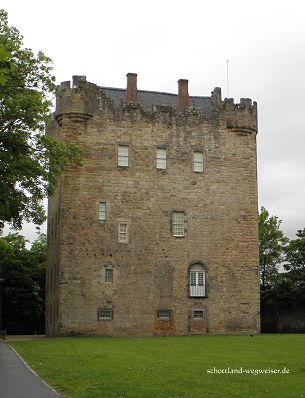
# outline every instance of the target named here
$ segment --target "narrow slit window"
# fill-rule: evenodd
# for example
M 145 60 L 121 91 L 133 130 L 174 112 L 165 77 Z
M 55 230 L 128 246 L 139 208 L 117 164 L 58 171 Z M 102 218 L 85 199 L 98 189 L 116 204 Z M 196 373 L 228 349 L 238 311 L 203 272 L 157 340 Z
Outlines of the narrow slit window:
M 128 242 L 128 224 L 124 222 L 120 222 L 119 225 L 119 233 L 118 238 L 119 242 L 124 243 Z
M 101 222 L 105 222 L 106 220 L 106 203 L 104 202 L 100 202 L 99 205 L 99 221 Z
M 173 236 L 178 237 L 184 237 L 185 235 L 185 216 L 184 212 L 173 212 L 172 217 L 172 232 Z
M 157 148 L 156 153 L 156 168 L 159 169 L 165 170 L 167 167 L 167 152 L 165 148 Z
M 127 167 L 129 166 L 129 146 L 125 145 L 119 145 L 118 148 L 118 166 Z
M 203 172 L 203 152 L 199 151 L 195 151 L 194 153 L 193 151 L 193 171 L 196 172 Z

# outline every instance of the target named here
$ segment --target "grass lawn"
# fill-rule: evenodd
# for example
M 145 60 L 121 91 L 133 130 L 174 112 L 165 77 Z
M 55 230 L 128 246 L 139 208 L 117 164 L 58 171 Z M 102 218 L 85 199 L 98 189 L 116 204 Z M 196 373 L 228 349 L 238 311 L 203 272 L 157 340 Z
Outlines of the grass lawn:
M 305 397 L 305 335 L 261 335 L 253 337 L 245 336 L 201 336 L 179 337 L 131 338 L 60 338 L 27 341 L 15 341 L 10 343 L 39 375 L 64 396 L 74 398 L 120 398 L 190 398 L 219 397 L 223 398 L 240 397 L 244 398 L 259 397 L 290 398 Z M 235 369 L 242 370 L 286 369 L 290 373 L 277 374 L 219 373 L 213 374 L 214 369 Z

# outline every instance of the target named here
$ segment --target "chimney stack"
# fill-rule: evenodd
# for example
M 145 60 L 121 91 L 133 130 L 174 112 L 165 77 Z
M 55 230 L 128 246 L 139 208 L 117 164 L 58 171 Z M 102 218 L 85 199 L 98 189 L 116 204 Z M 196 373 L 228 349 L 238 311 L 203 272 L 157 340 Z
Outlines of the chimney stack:
M 187 107 L 189 106 L 189 102 L 188 85 L 188 80 L 184 79 L 179 79 L 178 84 L 178 105 L 177 103 L 178 110 L 183 110 Z
M 137 74 L 133 73 L 129 73 L 125 76 L 127 76 L 127 85 L 126 96 L 127 102 L 133 102 L 137 101 Z

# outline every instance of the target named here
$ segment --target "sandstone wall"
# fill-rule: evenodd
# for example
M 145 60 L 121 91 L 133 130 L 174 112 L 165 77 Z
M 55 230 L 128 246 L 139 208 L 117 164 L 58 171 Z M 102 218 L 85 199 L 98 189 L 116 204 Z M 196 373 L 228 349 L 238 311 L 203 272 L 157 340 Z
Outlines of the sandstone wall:
M 236 105 L 230 100 L 221 101 L 219 89 L 212 92 L 213 114 L 208 116 L 205 112 L 188 106 L 178 110 L 168 106 L 160 106 L 148 111 L 135 101 L 123 103 L 121 109 L 116 109 L 102 89 L 77 77 L 72 88 L 68 82 L 62 84 L 58 96 L 56 112 L 47 132 L 80 144 L 84 151 L 84 163 L 82 167 L 70 166 L 61 178 L 57 192 L 49 201 L 49 258 L 47 284 L 47 332 L 51 335 L 74 334 L 123 335 L 174 335 L 215 333 L 255 333 L 259 331 L 258 223 L 257 210 L 256 139 L 256 104 L 247 99 Z M 189 265 L 200 262 L 206 270 L 206 297 L 189 297 Z M 185 237 L 172 237 L 171 220 L 173 211 L 184 211 L 186 223 Z M 129 145 L 129 167 L 117 166 L 118 145 Z M 156 147 L 167 148 L 167 170 L 156 170 Z M 204 173 L 195 173 L 192 166 L 194 151 L 204 151 Z M 118 243 L 118 222 L 128 223 L 128 243 Z M 97 309 L 112 309 L 112 320 L 98 320 Z M 100 222 L 98 218 L 99 202 L 106 202 L 106 222 Z M 159 309 L 171 309 L 171 320 L 156 319 Z M 105 282 L 105 269 L 113 269 L 113 283 Z M 193 310 L 203 310 L 203 319 L 194 319 Z

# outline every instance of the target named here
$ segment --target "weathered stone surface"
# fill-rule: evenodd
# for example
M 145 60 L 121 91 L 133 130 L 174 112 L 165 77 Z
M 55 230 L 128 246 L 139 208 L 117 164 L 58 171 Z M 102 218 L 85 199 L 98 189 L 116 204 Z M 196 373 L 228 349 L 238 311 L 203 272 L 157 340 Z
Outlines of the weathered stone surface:
M 112 335 L 151 335 L 223 333 L 259 333 L 258 222 L 257 211 L 256 141 L 257 125 L 256 104 L 247 99 L 242 99 L 240 104 L 234 104 L 232 100 L 221 100 L 220 88 L 215 89 L 211 97 L 189 97 L 189 106 L 182 111 L 176 108 L 177 96 L 162 93 L 138 92 L 142 102 L 124 102 L 123 90 L 98 87 L 81 77 L 75 77 L 72 88 L 67 82 L 62 83 L 58 93 L 56 111 L 46 132 L 62 139 L 79 143 L 84 148 L 84 163 L 82 167 L 70 166 L 61 177 L 57 191 L 49 200 L 48 236 L 49 250 L 48 255 L 46 325 L 48 335 L 83 334 Z M 189 265 L 198 262 L 206 268 L 207 297 L 189 297 Z M 182 238 L 173 237 L 171 230 L 172 211 L 184 211 L 186 223 L 186 235 Z M 117 145 L 129 145 L 129 167 L 117 167 Z M 156 147 L 167 148 L 167 170 L 156 170 Z M 204 151 L 204 173 L 192 171 L 193 151 Z M 128 243 L 118 243 L 118 222 L 128 222 Z M 98 320 L 97 312 L 99 308 L 113 310 L 112 320 Z M 106 222 L 100 222 L 98 216 L 99 202 L 106 202 Z M 159 309 L 171 309 L 171 320 L 156 319 Z M 113 269 L 113 283 L 105 282 L 106 268 Z M 193 310 L 203 310 L 203 319 L 193 319 Z M 161 103 L 152 103 L 155 97 Z

